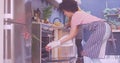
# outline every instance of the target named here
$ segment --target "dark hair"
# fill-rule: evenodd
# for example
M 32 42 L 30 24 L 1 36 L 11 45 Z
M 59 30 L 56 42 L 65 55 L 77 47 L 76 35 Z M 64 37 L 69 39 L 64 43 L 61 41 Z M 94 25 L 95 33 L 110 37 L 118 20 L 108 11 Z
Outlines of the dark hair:
M 65 10 L 70 12 L 74 12 L 73 13 L 77 11 L 78 11 L 78 6 L 76 1 L 72 0 L 67 0 L 63 1 L 63 2 L 59 4 L 59 8 L 61 11 Z

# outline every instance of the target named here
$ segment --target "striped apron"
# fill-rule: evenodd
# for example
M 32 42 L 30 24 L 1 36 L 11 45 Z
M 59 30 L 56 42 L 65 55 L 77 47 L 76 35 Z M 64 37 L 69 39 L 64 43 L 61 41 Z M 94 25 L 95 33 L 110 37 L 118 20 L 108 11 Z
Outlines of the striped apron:
M 85 41 L 86 44 L 83 46 L 83 55 L 91 58 L 104 58 L 105 54 L 106 45 L 107 41 L 109 38 L 111 33 L 111 29 L 108 23 L 101 21 L 96 21 L 88 24 L 84 24 L 82 25 L 83 33 L 82 31 L 83 37 L 82 35 L 83 41 Z

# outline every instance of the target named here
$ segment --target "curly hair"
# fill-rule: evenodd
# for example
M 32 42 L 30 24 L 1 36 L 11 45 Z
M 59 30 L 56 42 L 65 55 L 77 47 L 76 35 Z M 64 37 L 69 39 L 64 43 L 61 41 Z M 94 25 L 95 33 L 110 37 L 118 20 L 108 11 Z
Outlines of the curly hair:
M 65 10 L 70 12 L 74 12 L 73 13 L 77 11 L 78 11 L 78 6 L 76 1 L 72 0 L 67 0 L 63 1 L 63 2 L 59 4 L 59 8 L 61 11 Z

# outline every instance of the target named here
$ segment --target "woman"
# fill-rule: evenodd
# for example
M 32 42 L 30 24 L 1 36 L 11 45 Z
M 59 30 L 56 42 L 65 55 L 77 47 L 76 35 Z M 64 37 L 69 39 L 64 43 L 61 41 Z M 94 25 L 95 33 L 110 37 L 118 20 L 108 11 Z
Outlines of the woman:
M 62 10 L 67 17 L 71 18 L 70 26 L 71 24 L 70 32 L 68 36 L 62 40 L 55 41 L 51 42 L 46 46 L 46 50 L 48 51 L 51 50 L 51 49 L 59 46 L 65 42 L 67 42 L 67 41 L 72 39 L 72 38 L 76 37 L 77 33 L 78 35 L 79 26 L 82 25 L 83 34 L 82 38 L 83 36 L 83 41 L 87 43 L 83 46 L 83 51 L 81 53 L 85 58 L 89 58 L 93 61 L 92 62 L 96 63 L 100 63 L 99 58 L 104 58 L 105 54 L 105 49 L 107 41 L 111 33 L 111 29 L 109 25 L 105 22 L 106 21 L 102 19 L 95 16 L 89 14 L 83 11 L 78 9 L 78 6 L 76 1 L 72 0 L 68 0 L 63 2 L 59 5 L 59 9 Z M 86 63 L 86 61 L 84 62 Z

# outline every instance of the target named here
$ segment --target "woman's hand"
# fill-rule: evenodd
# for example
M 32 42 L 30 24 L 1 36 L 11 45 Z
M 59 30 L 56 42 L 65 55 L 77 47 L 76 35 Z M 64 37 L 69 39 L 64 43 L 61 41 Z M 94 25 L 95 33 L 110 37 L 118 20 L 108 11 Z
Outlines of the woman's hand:
M 55 41 L 48 43 L 46 47 L 45 47 L 47 51 L 49 51 L 54 48 L 57 47 L 59 47 L 61 44 L 59 40 L 57 41 Z

